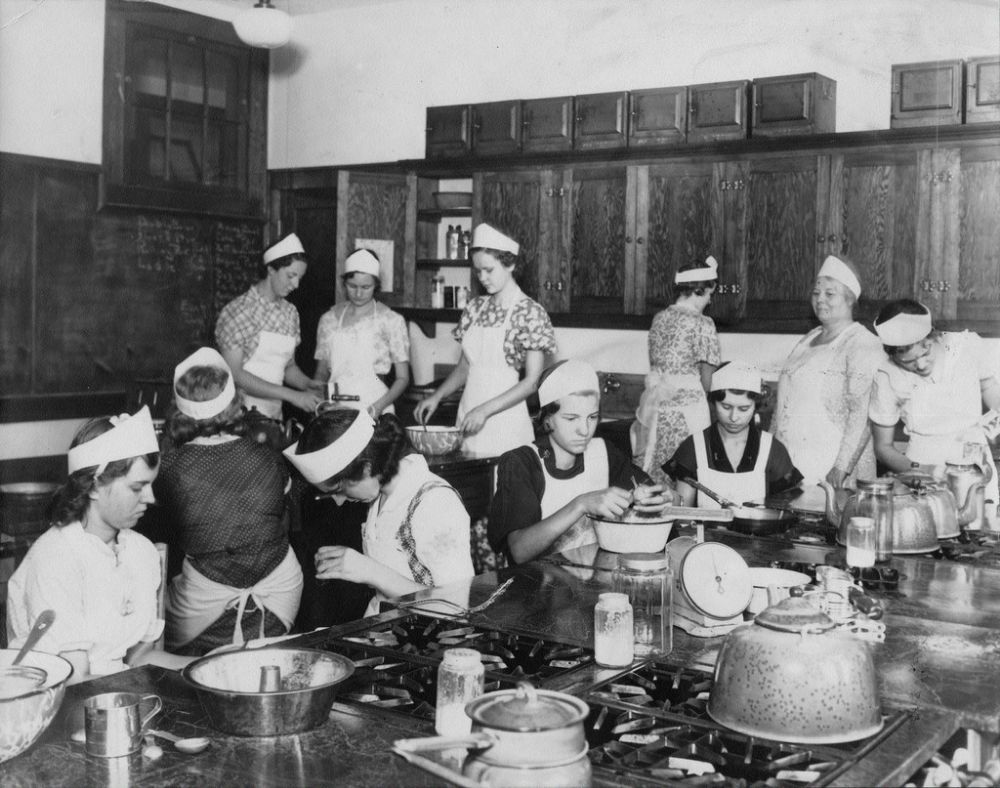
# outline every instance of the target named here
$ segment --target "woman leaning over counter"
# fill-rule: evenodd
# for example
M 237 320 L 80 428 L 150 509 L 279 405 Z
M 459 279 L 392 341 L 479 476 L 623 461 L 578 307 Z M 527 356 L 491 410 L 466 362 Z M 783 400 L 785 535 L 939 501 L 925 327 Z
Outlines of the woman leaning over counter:
M 475 273 L 488 295 L 476 298 L 465 309 L 453 333 L 462 350 L 459 362 L 438 389 L 415 407 L 415 418 L 423 424 L 434 413 L 442 399 L 465 385 L 459 405 L 457 426 L 465 433 L 465 450 L 494 456 L 533 440 L 533 432 L 525 400 L 535 391 L 546 353 L 554 354 L 556 349 L 553 326 L 543 307 L 524 294 L 514 278 L 520 247 L 513 239 L 486 224 L 480 224 L 474 229 L 471 252 Z
M 759 370 L 742 362 L 728 362 L 721 365 L 712 376 L 709 398 L 715 413 L 715 423 L 684 440 L 673 457 L 663 468 L 676 479 L 677 490 L 683 505 L 707 508 L 720 508 L 718 503 L 686 482 L 685 478 L 694 479 L 725 498 L 740 504 L 745 502 L 763 504 L 767 495 L 778 493 L 797 486 L 802 478 L 782 443 L 754 423 L 757 406 L 763 396 L 763 385 Z
M 659 480 L 662 466 L 686 437 L 708 426 L 710 419 L 706 395 L 713 370 L 721 361 L 721 352 L 714 322 L 702 313 L 710 302 L 718 278 L 716 260 L 710 256 L 705 261 L 685 265 L 674 275 L 676 301 L 654 317 L 648 336 L 650 371 L 646 378 L 646 387 L 639 404 L 633 429 L 633 446 L 637 464 Z
M 228 303 L 220 312 L 215 331 L 216 343 L 232 372 L 247 410 L 257 410 L 262 417 L 274 420 L 282 419 L 282 402 L 286 402 L 310 414 L 322 400 L 322 396 L 309 388 L 313 383 L 294 362 L 294 351 L 300 340 L 299 316 L 296 308 L 285 298 L 298 287 L 307 267 L 304 250 L 297 236 L 293 232 L 270 247 L 262 254 L 267 274 L 246 292 Z
M 165 425 L 174 448 L 164 455 L 154 489 L 164 515 L 177 534 L 177 546 L 185 554 L 181 571 L 170 583 L 167 596 L 166 646 L 173 652 L 199 656 L 221 645 L 239 645 L 249 638 L 287 634 L 298 611 L 303 584 L 302 571 L 289 543 L 284 501 L 290 477 L 280 453 L 246 436 L 243 414 L 230 371 L 219 353 L 204 347 L 180 363 L 174 373 L 174 408 Z
M 889 356 L 876 373 L 869 410 L 876 455 L 891 471 L 904 472 L 920 466 L 930 466 L 927 470 L 939 469 L 946 462 L 968 458 L 966 444 L 976 444 L 974 461 L 989 463 L 993 476 L 986 488 L 985 499 L 993 502 L 994 512 L 999 501 L 996 470 L 981 422 L 982 405 L 1000 411 L 1000 371 L 995 354 L 990 354 L 980 336 L 970 331 L 943 333 L 933 329 L 930 311 L 923 305 L 908 298 L 888 303 L 875 318 L 874 327 Z M 895 426 L 901 419 L 908 437 L 905 453 L 896 448 L 893 441 Z
M 315 417 L 306 427 L 298 442 L 285 450 L 285 456 L 313 486 L 337 499 L 368 502 L 368 516 L 362 527 L 363 553 L 341 545 L 320 547 L 315 557 L 318 579 L 340 579 L 369 585 L 377 592 L 365 615 L 377 614 L 380 601 L 431 586 L 445 585 L 474 577 L 470 549 L 470 520 L 460 496 L 449 484 L 429 470 L 425 457 L 414 451 L 395 415 L 385 414 L 375 424 L 366 411 L 333 408 Z
M 394 413 L 393 403 L 409 385 L 409 338 L 403 317 L 375 299 L 380 289 L 380 262 L 372 252 L 360 248 L 347 257 L 342 281 L 347 295 L 347 302 L 335 305 L 321 317 L 318 325 L 315 357 L 318 361 L 315 379 L 336 386 L 339 393 L 359 396 L 358 408 L 366 408 L 374 419 L 384 412 Z M 388 374 L 392 369 L 396 376 L 390 388 L 379 377 Z
M 820 324 L 799 341 L 786 360 L 780 374 L 774 421 L 774 435 L 787 447 L 793 461 L 802 473 L 806 484 L 815 484 L 824 480 L 836 487 L 851 486 L 857 478 L 870 479 L 876 476 L 875 458 L 867 422 L 869 400 L 875 371 L 885 357 L 878 338 L 853 318 L 853 311 L 861 292 L 861 285 L 855 266 L 832 255 L 826 258 L 818 273 L 811 295 L 812 308 Z
M 620 517 L 634 501 L 641 510 L 659 511 L 669 502 L 660 495 L 661 487 L 651 485 L 651 478 L 612 445 L 594 436 L 599 419 L 600 394 L 597 374 L 591 366 L 577 359 L 557 363 L 545 371 L 539 387 L 538 440 L 503 454 L 498 465 L 496 491 L 491 506 L 487 532 L 494 551 L 503 551 L 514 563 L 523 563 L 544 554 L 564 551 L 596 542 L 596 535 L 588 516 Z
M 54 653 L 85 652 L 85 658 L 72 658 L 78 678 L 85 672 L 102 675 L 149 663 L 178 669 L 190 660 L 154 649 L 165 625 L 157 610 L 157 592 L 161 579 L 160 558 L 155 545 L 132 529 L 154 498 L 151 487 L 159 466 L 159 449 L 148 407 L 135 414 L 91 419 L 78 430 L 67 456 L 69 478 L 58 494 L 52 526 L 38 538 L 8 583 L 7 623 L 10 646 L 21 646 L 40 612 L 51 608 L 56 620 L 42 636 L 36 648 Z

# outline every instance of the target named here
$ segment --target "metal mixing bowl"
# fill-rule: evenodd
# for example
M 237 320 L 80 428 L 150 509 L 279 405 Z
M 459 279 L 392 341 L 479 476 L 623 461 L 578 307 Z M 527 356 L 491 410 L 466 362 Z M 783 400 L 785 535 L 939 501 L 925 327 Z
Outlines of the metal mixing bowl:
M 21 664 L 40 669 L 46 673 L 42 684 L 13 697 L 0 699 L 0 762 L 6 761 L 21 753 L 33 744 L 52 722 L 62 703 L 67 682 L 73 671 L 72 665 L 62 657 L 38 651 L 29 651 Z M 0 666 L 5 667 L 11 665 L 20 649 L 2 649 L 0 653 Z
M 410 441 L 419 452 L 426 455 L 436 455 L 448 453 L 457 449 L 461 443 L 462 433 L 455 427 L 432 425 L 425 426 L 406 426 L 406 432 Z
M 213 727 L 227 733 L 243 736 L 270 736 L 299 733 L 317 727 L 325 722 L 334 699 L 343 684 L 354 672 L 353 662 L 342 655 L 315 649 L 284 647 L 273 647 L 229 652 L 203 657 L 183 668 L 182 675 L 195 691 Z M 275 665 L 280 669 L 281 690 L 259 692 L 261 668 Z

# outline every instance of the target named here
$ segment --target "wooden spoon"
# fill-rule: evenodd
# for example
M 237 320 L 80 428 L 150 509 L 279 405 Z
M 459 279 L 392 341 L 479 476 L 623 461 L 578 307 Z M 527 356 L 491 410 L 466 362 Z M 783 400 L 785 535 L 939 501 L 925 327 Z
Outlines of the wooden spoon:
M 14 666 L 18 665 L 46 631 L 50 628 L 55 618 L 55 614 L 54 610 L 48 609 L 40 613 L 28 635 L 25 642 L 11 664 Z

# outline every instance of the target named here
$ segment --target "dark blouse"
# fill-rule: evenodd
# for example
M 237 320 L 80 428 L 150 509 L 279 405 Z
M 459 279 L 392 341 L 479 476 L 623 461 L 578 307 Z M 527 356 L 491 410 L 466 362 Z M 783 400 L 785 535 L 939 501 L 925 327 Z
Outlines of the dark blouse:
M 744 452 L 737 468 L 733 469 L 724 448 L 717 425 L 713 424 L 701 432 L 684 439 L 671 459 L 662 466 L 664 471 L 675 479 L 681 480 L 685 477 L 698 478 L 694 439 L 706 440 L 706 455 L 710 469 L 726 473 L 747 473 L 753 471 L 760 451 L 761 428 L 751 423 Z M 803 477 L 793 464 L 785 447 L 777 438 L 772 438 L 771 449 L 765 468 L 765 474 L 768 496 L 799 485 Z
M 556 480 L 569 480 L 584 472 L 584 455 L 578 455 L 572 468 L 561 470 L 555 467 L 555 459 L 549 436 L 542 436 L 535 441 L 539 454 L 529 445 L 520 446 L 500 456 L 497 468 L 497 488 L 491 505 L 488 523 L 488 539 L 493 550 L 507 552 L 507 537 L 510 532 L 533 525 L 541 520 L 541 501 L 545 491 L 546 480 L 539 458 L 540 454 L 550 475 Z M 630 458 L 608 442 L 604 441 L 608 455 L 609 477 L 608 485 L 630 490 L 637 484 L 651 484 L 652 480 L 646 473 L 632 464 Z

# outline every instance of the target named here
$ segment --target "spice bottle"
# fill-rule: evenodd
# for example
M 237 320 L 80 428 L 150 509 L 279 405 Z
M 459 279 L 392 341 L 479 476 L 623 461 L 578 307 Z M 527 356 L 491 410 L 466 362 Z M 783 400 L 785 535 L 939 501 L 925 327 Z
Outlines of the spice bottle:
M 458 226 L 449 225 L 446 234 L 446 257 L 453 260 L 459 258 L 459 250 L 461 230 Z
M 433 277 L 432 281 L 431 302 L 431 308 L 438 309 L 444 308 L 444 276 L 438 275 Z
M 479 652 L 474 649 L 464 648 L 445 649 L 437 674 L 437 687 L 435 721 L 435 730 L 442 736 L 461 736 L 471 732 L 471 720 L 465 712 L 465 705 L 484 693 L 484 669 Z
M 471 244 L 471 235 L 470 231 L 466 230 L 461 233 L 460 246 L 460 259 L 469 259 L 469 252 Z
M 632 664 L 634 656 L 633 629 L 633 612 L 627 595 L 622 593 L 601 593 L 594 609 L 594 657 L 597 664 L 604 667 L 626 667 Z
M 667 555 L 663 553 L 625 553 L 619 555 L 614 577 L 614 589 L 628 596 L 633 612 L 634 651 L 637 656 L 666 655 L 672 651 L 672 602 L 673 578 Z
M 469 293 L 469 287 L 461 287 L 456 290 L 456 308 L 460 309 L 464 309 L 467 304 Z

